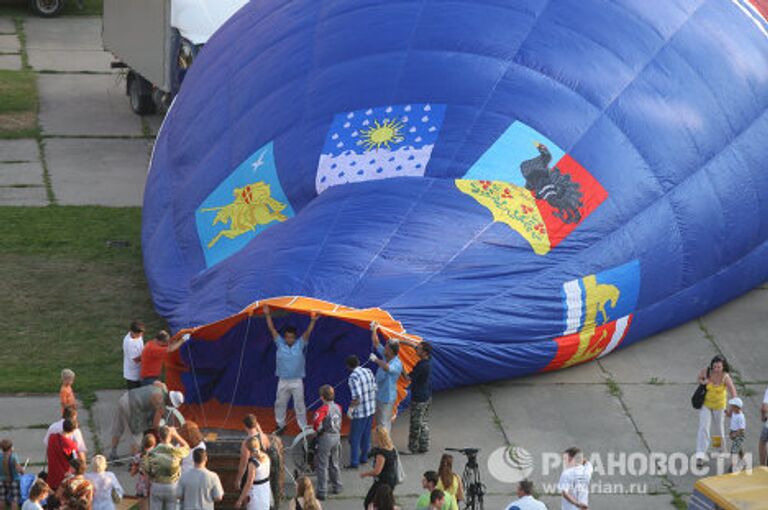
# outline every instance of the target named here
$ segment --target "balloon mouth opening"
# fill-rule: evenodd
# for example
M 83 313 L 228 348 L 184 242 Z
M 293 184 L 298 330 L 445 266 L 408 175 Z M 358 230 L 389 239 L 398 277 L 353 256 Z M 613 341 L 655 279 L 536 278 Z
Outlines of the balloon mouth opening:
M 263 306 L 268 305 L 277 331 L 282 333 L 287 326 L 297 328 L 297 343 L 309 324 L 311 314 L 316 314 L 318 319 L 306 345 L 306 368 L 303 382 L 307 416 L 320 405 L 319 388 L 327 383 L 336 389 L 336 402 L 345 409 L 351 399 L 346 381 L 350 372 L 346 365 L 346 358 L 353 354 L 358 357 L 360 365 L 375 371 L 376 365 L 368 359 L 373 349 L 370 325 L 376 322 L 382 345 L 391 340 L 400 340 L 402 347 L 398 354 L 405 370 L 409 371 L 419 359 L 413 346 L 422 338 L 408 334 L 402 324 L 384 310 L 377 308 L 360 309 L 303 296 L 285 296 L 256 301 L 236 314 L 208 324 L 179 330 L 173 337 L 173 341 L 189 336 L 179 349 L 169 355 L 166 361 L 166 378 L 169 389 L 185 392 L 185 404 L 179 408 L 186 418 L 194 421 L 204 429 L 242 430 L 244 416 L 254 413 L 265 431 L 269 432 L 277 428 L 274 410 L 277 383 L 274 342 L 266 327 Z M 291 404 L 286 419 L 286 433 L 297 434 L 300 430 Z M 405 381 L 398 381 L 396 406 L 407 396 Z M 343 432 L 348 430 L 348 418 L 344 418 Z

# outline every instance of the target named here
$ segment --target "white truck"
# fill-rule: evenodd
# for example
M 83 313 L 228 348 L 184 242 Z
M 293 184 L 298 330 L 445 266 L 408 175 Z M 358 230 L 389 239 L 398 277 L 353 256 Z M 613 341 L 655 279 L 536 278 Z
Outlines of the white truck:
M 132 110 L 137 114 L 143 115 L 167 108 L 180 86 L 186 71 L 201 48 L 219 27 L 249 0 L 104 0 L 102 37 L 104 48 L 116 57 L 111 67 L 128 69 L 126 80 L 126 90 Z

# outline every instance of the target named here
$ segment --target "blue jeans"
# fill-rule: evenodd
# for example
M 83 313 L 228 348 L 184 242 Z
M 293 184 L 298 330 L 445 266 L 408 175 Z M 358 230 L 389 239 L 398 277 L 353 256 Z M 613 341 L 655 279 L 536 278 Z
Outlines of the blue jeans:
M 373 415 L 363 418 L 352 418 L 351 423 L 349 436 L 350 448 L 350 465 L 355 467 L 361 464 L 367 463 L 371 437 L 371 430 L 373 419 Z
M 155 382 L 159 380 L 159 377 L 148 377 L 146 378 L 142 378 L 141 382 L 141 386 L 146 386 L 151 385 Z

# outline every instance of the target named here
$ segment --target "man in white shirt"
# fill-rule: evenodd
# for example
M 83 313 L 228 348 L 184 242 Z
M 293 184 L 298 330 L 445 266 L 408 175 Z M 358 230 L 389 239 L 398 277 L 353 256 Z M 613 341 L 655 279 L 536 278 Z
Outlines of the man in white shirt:
M 758 448 L 760 463 L 761 467 L 768 465 L 768 388 L 765 393 L 761 407 L 761 418 L 763 423 L 763 427 L 760 435 Z
M 131 323 L 129 331 L 123 339 L 123 375 L 126 382 L 127 389 L 133 389 L 141 386 L 141 379 L 140 375 L 141 363 L 141 356 L 144 346 L 143 338 L 144 324 L 137 321 Z
M 65 420 L 69 420 L 77 424 L 77 409 L 68 405 L 63 412 L 63 418 L 50 425 L 44 438 L 43 442 L 47 450 L 48 442 L 51 435 L 63 433 L 63 425 Z M 76 428 L 72 433 L 71 438 L 77 445 L 78 451 L 84 454 L 87 454 L 87 449 L 80 429 Z
M 533 490 L 533 482 L 526 480 L 518 482 L 517 491 L 518 499 L 509 504 L 506 508 L 506 510 L 547 510 L 546 505 L 543 503 L 537 500 L 532 496 Z
M 583 454 L 579 448 L 571 447 L 564 452 L 564 464 L 565 468 L 562 473 L 558 484 L 558 488 L 561 492 L 562 498 L 562 510 L 588 510 L 588 503 L 589 489 L 593 468 L 591 464 L 583 458 Z

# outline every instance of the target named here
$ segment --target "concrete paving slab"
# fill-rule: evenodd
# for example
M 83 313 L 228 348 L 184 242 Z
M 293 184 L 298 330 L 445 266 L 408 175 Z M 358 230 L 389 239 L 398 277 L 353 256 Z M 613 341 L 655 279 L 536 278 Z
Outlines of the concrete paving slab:
M 0 140 L 0 163 L 12 161 L 15 162 L 30 162 L 39 161 L 39 153 L 36 140 L 28 139 L 21 139 L 17 140 Z
M 36 425 L 49 424 L 59 419 L 61 411 L 58 395 L 34 396 L 24 396 L 22 399 L 17 396 L 6 396 L 0 396 L 0 407 L 3 411 L 0 421 L 0 426 L 5 427 L 21 428 Z
M 699 477 L 722 474 L 730 464 L 724 456 L 720 462 L 713 460 L 706 468 L 706 473 L 697 473 L 692 470 L 690 458 L 694 455 L 699 415 L 690 405 L 690 397 L 696 388 L 696 384 L 672 384 L 659 386 L 643 385 L 620 385 L 624 400 L 632 417 L 648 443 L 652 451 L 676 455 L 676 471 L 668 476 L 680 491 L 690 492 L 694 483 Z M 756 438 L 761 425 L 757 404 L 746 398 L 744 411 L 747 418 L 747 439 L 744 450 L 757 458 L 757 440 L 749 441 L 750 437 Z M 727 434 L 729 421 L 726 417 L 725 424 Z M 684 468 L 683 456 L 688 463 Z
M 116 72 L 109 67 L 113 59 L 111 55 L 105 52 L 96 50 L 63 50 L 41 49 L 31 49 L 27 51 L 29 64 L 32 68 L 38 71 L 81 72 L 90 72 L 113 73 Z
M 20 163 L 6 164 L 0 163 L 0 186 L 12 186 L 25 185 L 44 186 L 42 165 L 38 162 L 31 163 Z
M 21 60 L 21 56 L 18 54 L 4 54 L 0 56 L 0 70 L 20 70 L 22 65 Z
M 30 464 L 35 464 L 42 465 L 46 460 L 46 453 L 45 448 L 42 442 L 46 433 L 46 429 L 38 428 L 33 429 L 17 429 L 0 432 L 0 437 L 12 439 L 14 446 L 14 450 L 22 464 L 28 459 Z M 43 467 L 34 467 L 32 472 L 40 471 Z
M 535 468 L 531 476 L 536 483 L 556 483 L 561 472 L 559 453 L 571 446 L 579 446 L 588 456 L 597 453 L 605 465 L 611 456 L 628 455 L 637 452 L 645 454 L 646 450 L 618 399 L 609 394 L 607 385 L 561 385 L 553 392 L 553 387 L 545 385 L 540 386 L 491 388 L 491 400 L 501 423 L 511 443 L 527 450 L 532 456 Z M 660 479 L 647 473 L 634 476 L 633 472 L 610 471 L 606 469 L 604 474 L 596 473 L 593 481 L 603 483 L 642 483 L 652 492 L 664 490 Z
M 103 50 L 101 34 L 102 22 L 100 17 L 76 16 L 78 17 L 63 17 L 52 19 L 30 17 L 25 19 L 25 30 L 28 49 L 79 50 Z
M 91 408 L 93 420 L 95 427 L 94 434 L 98 436 L 103 449 L 108 453 L 111 439 L 111 430 L 113 417 L 115 413 L 118 399 L 123 394 L 123 390 L 105 390 L 96 392 L 96 402 Z M 130 455 L 130 444 L 124 438 L 119 447 L 118 452 L 122 455 Z
M 715 347 L 705 338 L 696 321 L 692 321 L 674 329 L 663 332 L 612 353 L 599 361 L 617 382 L 630 383 L 647 383 L 651 381 L 684 383 L 695 382 L 699 371 L 708 364 L 712 357 L 717 354 Z
M 14 34 L 16 31 L 15 25 L 12 19 L 8 17 L 0 17 L 0 34 Z
M 41 103 L 39 117 L 43 132 L 47 135 L 92 136 L 142 136 L 140 120 L 131 110 L 125 92 L 124 81 L 116 75 L 43 75 L 38 76 L 38 85 Z
M 20 53 L 20 43 L 17 35 L 13 34 L 0 34 L 0 52 L 5 53 Z
M 158 134 L 163 121 L 166 115 L 155 114 L 143 117 L 148 127 L 149 133 L 154 136 Z
M 45 142 L 49 171 L 55 196 L 60 204 L 67 205 L 141 206 L 149 158 L 148 141 L 143 139 L 50 139 Z
M 703 324 L 712 335 L 731 365 L 738 370 L 745 381 L 756 382 L 768 381 L 768 338 L 765 333 L 768 328 L 768 291 L 761 289 L 757 289 L 714 311 L 702 318 Z
M 506 381 L 499 384 L 506 385 L 531 385 L 554 384 L 600 384 L 604 383 L 607 377 L 600 368 L 598 364 L 593 362 L 589 362 L 560 370 L 534 374 L 527 376 Z
M 20 188 L 12 187 L 0 187 L 0 205 L 7 206 L 44 206 L 49 204 L 46 191 L 44 187 L 24 187 Z

